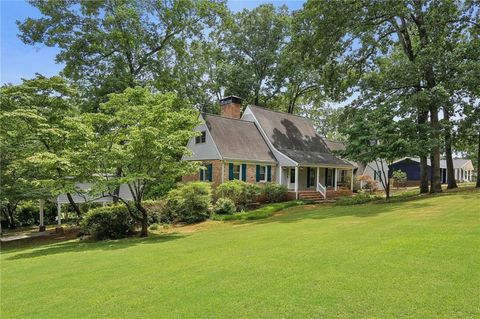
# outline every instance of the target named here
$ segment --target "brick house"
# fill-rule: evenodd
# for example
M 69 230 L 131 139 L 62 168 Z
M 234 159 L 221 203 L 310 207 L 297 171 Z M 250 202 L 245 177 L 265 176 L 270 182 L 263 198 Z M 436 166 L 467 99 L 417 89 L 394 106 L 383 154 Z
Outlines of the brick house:
M 353 176 L 355 165 L 334 155 L 323 138 L 319 136 L 310 120 L 303 117 L 250 105 L 241 114 L 241 98 L 231 96 L 221 100 L 221 116 L 203 113 L 198 116 L 201 122 L 195 129 L 200 135 L 190 140 L 186 146 L 192 151 L 192 156 L 184 156 L 181 160 L 200 161 L 205 168 L 195 174 L 183 177 L 182 182 L 197 181 L 210 181 L 214 187 L 228 180 L 238 179 L 251 183 L 260 183 L 272 182 L 284 185 L 288 188 L 291 198 L 308 198 L 319 199 L 347 193 L 353 190 Z

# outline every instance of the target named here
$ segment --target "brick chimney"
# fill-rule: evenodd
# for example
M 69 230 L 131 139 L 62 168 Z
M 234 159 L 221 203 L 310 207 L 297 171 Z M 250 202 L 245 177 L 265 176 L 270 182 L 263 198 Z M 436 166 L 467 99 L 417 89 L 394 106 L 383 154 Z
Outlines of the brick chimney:
M 229 96 L 220 100 L 221 112 L 221 116 L 230 118 L 239 119 L 240 119 L 241 113 L 241 103 L 242 99 L 236 96 Z

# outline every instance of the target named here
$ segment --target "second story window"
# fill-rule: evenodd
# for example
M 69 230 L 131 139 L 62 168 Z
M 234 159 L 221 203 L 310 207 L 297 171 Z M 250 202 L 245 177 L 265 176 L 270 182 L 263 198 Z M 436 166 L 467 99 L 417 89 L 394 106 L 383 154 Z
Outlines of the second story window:
M 206 139 L 206 131 L 202 131 L 201 134 L 201 135 L 195 137 L 195 144 L 205 143 Z

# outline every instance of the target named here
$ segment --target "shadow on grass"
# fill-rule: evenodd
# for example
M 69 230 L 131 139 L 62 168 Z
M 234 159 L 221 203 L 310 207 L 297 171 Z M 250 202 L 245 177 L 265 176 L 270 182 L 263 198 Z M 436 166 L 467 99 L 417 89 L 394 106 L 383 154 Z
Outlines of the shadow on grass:
M 147 238 L 131 237 L 115 240 L 94 241 L 92 240 L 82 240 L 78 239 L 59 243 L 54 243 L 46 244 L 42 246 L 34 245 L 30 247 L 12 247 L 12 249 L 2 250 L 2 254 L 9 254 L 14 253 L 20 250 L 33 249 L 26 252 L 15 254 L 5 259 L 8 260 L 14 260 L 38 257 L 73 252 L 82 252 L 100 250 L 106 251 L 123 249 L 146 244 L 157 244 L 171 241 L 187 237 L 186 234 L 171 233 L 173 234 L 150 234 Z

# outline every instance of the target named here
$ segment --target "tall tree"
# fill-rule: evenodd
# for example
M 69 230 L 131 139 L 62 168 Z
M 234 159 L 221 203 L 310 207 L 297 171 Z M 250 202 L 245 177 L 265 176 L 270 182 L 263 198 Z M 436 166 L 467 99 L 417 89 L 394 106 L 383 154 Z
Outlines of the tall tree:
M 202 38 L 206 29 L 217 23 L 218 13 L 224 10 L 224 1 L 192 1 L 194 0 L 164 1 L 148 0 L 142 1 L 126 0 L 79 1 L 31 0 L 31 4 L 40 10 L 42 16 L 38 18 L 30 18 L 17 22 L 21 32 L 20 37 L 27 44 L 41 43 L 60 48 L 60 52 L 56 58 L 57 62 L 65 63 L 64 75 L 78 83 L 79 87 L 84 89 L 90 110 L 95 110 L 101 102 L 105 102 L 108 94 L 114 92 L 121 92 L 128 87 L 154 82 L 157 88 L 163 92 L 172 91 L 184 92 L 183 88 L 177 88 L 185 82 L 171 80 L 177 78 L 188 79 L 188 75 L 180 68 L 173 67 L 186 57 L 189 44 L 198 39 Z
M 411 122 L 407 120 L 395 120 L 397 114 L 395 105 L 391 105 L 389 100 L 385 101 L 381 97 L 375 96 L 368 100 L 364 100 L 362 104 L 354 108 L 347 108 L 345 125 L 339 130 L 350 140 L 346 145 L 345 150 L 338 152 L 342 157 L 359 162 L 370 163 L 375 163 L 377 171 L 381 172 L 380 182 L 381 182 L 386 195 L 387 201 L 390 197 L 390 178 L 387 169 L 396 159 L 406 156 L 411 152 L 411 146 L 408 133 L 411 129 Z
M 21 155 L 17 157 L 9 168 L 12 173 L 18 174 L 23 171 L 28 174 L 29 178 L 21 180 L 24 184 L 37 185 L 31 189 L 40 188 L 50 189 L 52 195 L 66 193 L 70 204 L 79 216 L 80 212 L 78 205 L 73 201 L 72 194 L 76 192 L 75 183 L 81 180 L 84 173 L 78 162 L 82 157 L 80 155 L 84 147 L 88 132 L 82 125 L 78 118 L 79 112 L 76 101 L 76 93 L 63 78 L 56 76 L 49 78 L 38 75 L 35 78 L 23 81 L 22 85 L 5 85 L 1 90 L 3 131 L 1 135 L 14 144 L 19 143 L 18 138 L 23 138 Z M 17 136 L 17 140 L 12 138 Z M 15 154 L 20 150 L 15 150 Z
M 185 101 L 179 99 L 173 94 L 153 94 L 148 89 L 140 88 L 129 88 L 123 93 L 111 94 L 108 101 L 100 106 L 102 114 L 84 114 L 85 120 L 93 130 L 97 133 L 89 142 L 91 152 L 89 157 L 91 162 L 95 164 L 91 176 L 95 186 L 94 191 L 116 197 L 115 191 L 120 184 L 127 184 L 133 197 L 134 209 L 124 199 L 119 198 L 127 207 L 132 215 L 142 226 L 141 236 L 147 236 L 148 230 L 148 214 L 143 205 L 144 196 L 152 187 L 167 183 L 178 177 L 191 172 L 196 168 L 195 164 L 178 160 L 182 155 L 188 153 L 186 146 L 188 139 L 197 134 L 192 130 L 197 123 L 197 113 L 191 108 L 185 108 Z M 122 167 L 121 177 L 110 178 L 117 167 Z
M 287 43 L 289 32 L 290 18 L 288 10 L 285 6 L 277 8 L 270 4 L 268 5 L 261 5 L 251 10 L 244 9 L 243 11 L 234 14 L 221 25 L 216 34 L 218 44 L 226 57 L 219 70 L 219 80 L 225 86 L 224 93 L 238 95 L 248 102 L 257 105 L 267 105 L 273 98 L 279 94 L 284 80 L 278 73 L 282 52 Z
M 299 23 L 302 27 L 297 35 L 305 48 L 310 48 L 310 56 L 312 60 L 318 55 L 323 64 L 326 55 L 331 57 L 329 65 L 333 68 L 333 80 L 350 88 L 356 87 L 363 76 L 378 68 L 379 58 L 390 55 L 394 49 L 398 48 L 407 62 L 407 73 L 412 75 L 407 83 L 401 81 L 389 89 L 396 90 L 403 88 L 416 91 L 424 102 L 416 108 L 418 125 L 422 127 L 428 121 L 430 128 L 428 138 L 432 172 L 431 185 L 431 192 L 441 192 L 439 160 L 440 162 L 441 130 L 439 120 L 439 112 L 445 101 L 442 79 L 438 74 L 438 70 L 451 65 L 443 65 L 444 44 L 454 30 L 462 30 L 479 10 L 474 10 L 460 2 L 419 0 L 392 2 L 376 2 L 348 1 L 334 2 L 318 0 L 311 0 L 305 5 Z M 426 191 L 426 157 L 421 155 L 422 175 L 421 192 Z M 399 73 L 400 80 L 404 77 Z M 456 41 L 447 41 L 452 44 Z

